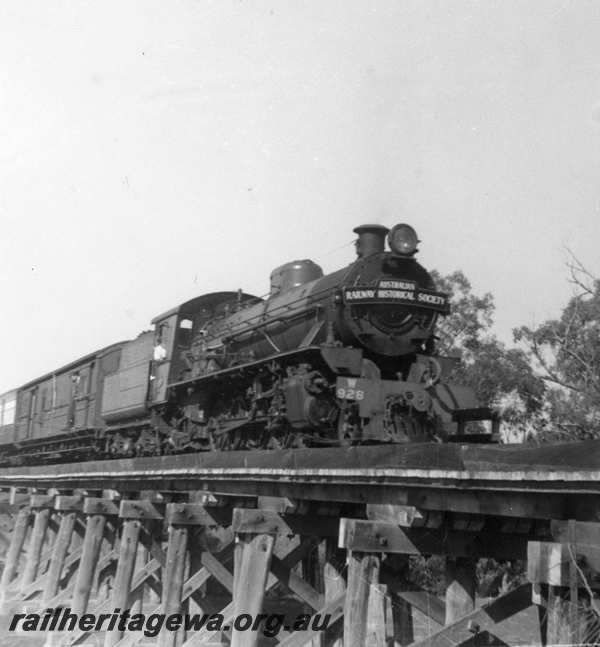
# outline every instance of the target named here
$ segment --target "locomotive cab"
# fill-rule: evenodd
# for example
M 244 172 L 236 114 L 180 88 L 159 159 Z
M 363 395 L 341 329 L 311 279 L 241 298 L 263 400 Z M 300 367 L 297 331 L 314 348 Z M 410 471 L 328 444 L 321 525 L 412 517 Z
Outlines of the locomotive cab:
M 208 337 L 208 329 L 213 322 L 223 320 L 254 303 L 261 302 L 261 298 L 239 291 L 226 291 L 206 294 L 186 302 L 155 318 L 152 322 L 155 326 L 153 373 L 149 394 L 149 398 L 152 404 L 158 404 L 166 401 L 168 396 L 167 389 L 169 384 L 191 378 L 198 373 L 198 365 L 207 359 L 217 370 L 220 366 L 220 359 L 223 354 L 223 345 L 218 341 L 211 343 Z

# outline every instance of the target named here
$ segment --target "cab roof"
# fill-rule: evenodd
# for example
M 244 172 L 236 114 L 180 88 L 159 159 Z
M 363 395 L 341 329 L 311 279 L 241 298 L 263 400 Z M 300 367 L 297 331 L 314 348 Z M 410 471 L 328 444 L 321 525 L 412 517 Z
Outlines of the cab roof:
M 257 301 L 262 301 L 263 299 L 247 293 L 235 291 L 223 291 L 210 293 L 197 297 L 172 308 L 153 318 L 151 323 L 154 324 L 174 315 L 183 314 L 190 314 L 205 308 L 211 309 L 222 303 L 237 300 L 239 294 L 243 302 L 251 299 Z

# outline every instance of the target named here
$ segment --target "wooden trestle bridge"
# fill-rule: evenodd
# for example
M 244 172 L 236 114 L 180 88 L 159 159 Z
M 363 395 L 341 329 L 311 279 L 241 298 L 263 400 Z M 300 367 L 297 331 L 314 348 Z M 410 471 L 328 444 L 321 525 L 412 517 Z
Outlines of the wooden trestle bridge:
M 137 643 L 155 642 L 161 647 L 199 647 L 203 645 L 349 647 L 407 645 L 430 646 L 593 643 L 599 641 L 600 605 L 594 594 L 600 586 L 600 441 L 550 446 L 407 445 L 261 452 L 230 452 L 3 469 L 0 473 L 0 508 L 10 522 L 0 587 L 5 610 L 70 607 L 73 613 L 110 613 L 116 608 L 166 613 L 221 613 L 230 629 L 188 631 L 163 629 L 156 638 L 114 629 L 102 636 L 106 647 L 132 647 Z M 527 581 L 481 606 L 475 598 L 475 567 L 479 557 L 527 561 Z M 242 631 L 230 625 L 234 617 L 284 611 L 331 615 L 328 631 L 284 629 L 268 640 L 260 631 Z M 416 587 L 406 577 L 409 555 L 446 555 L 447 588 L 444 600 Z M 48 635 L 54 644 L 75 645 L 98 639 L 84 630 Z

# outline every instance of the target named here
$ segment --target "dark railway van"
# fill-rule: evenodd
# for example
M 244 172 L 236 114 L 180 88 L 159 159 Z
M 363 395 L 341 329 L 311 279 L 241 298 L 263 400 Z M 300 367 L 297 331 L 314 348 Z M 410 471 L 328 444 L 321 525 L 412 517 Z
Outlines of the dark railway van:
M 18 390 L 14 440 L 19 441 L 44 437 L 80 430 L 97 428 L 103 424 L 100 416 L 102 389 L 105 376 L 117 370 L 123 343 L 117 343 L 90 354 L 26 384 Z

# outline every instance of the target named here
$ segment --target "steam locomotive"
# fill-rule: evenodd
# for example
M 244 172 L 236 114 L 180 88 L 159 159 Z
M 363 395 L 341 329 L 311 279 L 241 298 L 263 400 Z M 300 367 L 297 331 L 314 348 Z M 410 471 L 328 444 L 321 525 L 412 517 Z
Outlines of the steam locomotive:
M 311 260 L 289 262 L 272 271 L 269 296 L 261 298 L 242 292 L 214 292 L 192 299 L 154 318 L 153 330 L 141 333 L 137 338 L 103 348 L 0 397 L 0 466 L 204 451 L 249 450 L 436 441 L 489 440 L 494 434 L 469 434 L 475 421 L 492 420 L 492 433 L 499 424 L 490 410 L 478 403 L 472 390 L 446 381 L 452 361 L 435 355 L 435 329 L 438 318 L 449 313 L 449 296 L 436 290 L 430 273 L 415 260 L 419 240 L 413 227 L 401 223 L 390 229 L 376 224 L 355 227 L 357 258 L 348 266 L 327 275 Z

